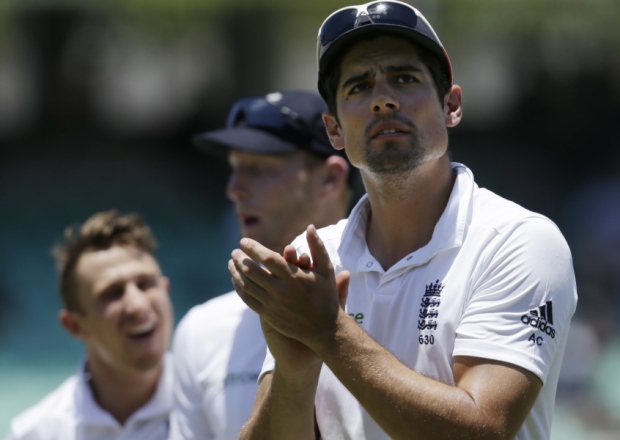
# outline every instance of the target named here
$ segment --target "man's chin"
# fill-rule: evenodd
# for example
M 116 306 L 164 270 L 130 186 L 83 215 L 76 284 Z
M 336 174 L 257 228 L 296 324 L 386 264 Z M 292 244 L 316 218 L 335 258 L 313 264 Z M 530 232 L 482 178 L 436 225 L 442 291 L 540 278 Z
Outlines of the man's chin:
M 261 230 L 260 223 L 253 223 L 248 225 L 244 225 L 241 229 L 241 236 L 243 237 L 252 239 L 260 242 L 263 237 Z
M 261 226 L 257 225 L 254 227 L 247 227 L 242 230 L 242 237 L 249 238 L 260 243 L 265 246 L 270 247 L 268 246 L 271 241 Z
M 153 353 L 134 360 L 132 363 L 135 370 L 142 372 L 147 372 L 151 371 L 156 370 L 162 367 L 165 353 L 157 352 L 159 353 Z

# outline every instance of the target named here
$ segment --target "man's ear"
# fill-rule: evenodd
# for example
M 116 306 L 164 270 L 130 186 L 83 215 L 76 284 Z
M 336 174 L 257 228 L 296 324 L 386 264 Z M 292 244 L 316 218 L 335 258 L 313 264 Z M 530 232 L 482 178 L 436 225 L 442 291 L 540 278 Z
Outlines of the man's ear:
M 333 147 L 338 150 L 344 149 L 344 141 L 340 127 L 338 122 L 334 116 L 327 112 L 323 112 L 323 121 L 325 125 L 327 134 Z
M 72 336 L 77 339 L 84 340 L 86 334 L 82 326 L 80 316 L 76 312 L 72 312 L 66 309 L 61 309 L 58 316 L 60 323 L 65 330 Z
M 164 276 L 162 276 L 162 280 L 161 280 L 163 284 L 165 289 L 169 296 L 170 286 L 170 280 L 168 277 Z
M 338 195 L 340 193 L 340 189 L 346 185 L 347 178 L 349 171 L 349 165 L 345 159 L 338 155 L 332 155 L 325 160 L 325 164 L 324 187 L 331 191 L 337 191 Z
M 444 99 L 444 114 L 445 122 L 447 127 L 453 127 L 459 124 L 462 118 L 462 92 L 461 87 L 457 85 L 453 85 L 450 91 Z

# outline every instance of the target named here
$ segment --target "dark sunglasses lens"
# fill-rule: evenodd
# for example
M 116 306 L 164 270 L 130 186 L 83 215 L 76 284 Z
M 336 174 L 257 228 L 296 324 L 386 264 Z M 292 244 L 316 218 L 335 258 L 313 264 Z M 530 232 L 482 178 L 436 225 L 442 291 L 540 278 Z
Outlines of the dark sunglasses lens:
M 411 28 L 415 28 L 417 21 L 417 16 L 414 10 L 408 6 L 397 3 L 385 2 L 378 2 L 368 5 L 367 10 L 369 18 L 376 24 L 387 24 L 404 26 Z M 356 8 L 347 8 L 335 14 L 326 21 L 322 27 L 319 39 L 323 47 L 331 43 L 341 35 L 346 32 L 352 30 L 355 26 L 358 12 Z
M 378 2 L 368 6 L 368 13 L 372 20 L 376 23 L 399 25 L 415 28 L 417 21 L 417 16 L 415 12 L 412 8 L 402 4 L 385 2 Z
M 245 109 L 250 103 L 259 98 L 242 98 L 236 102 L 232 108 L 229 112 L 226 123 L 226 127 L 230 128 L 235 126 L 240 120 L 245 118 Z
M 330 43 L 340 35 L 352 29 L 357 16 L 357 8 L 347 8 L 336 13 L 329 18 L 323 25 L 320 30 L 319 40 L 320 40 L 322 47 Z

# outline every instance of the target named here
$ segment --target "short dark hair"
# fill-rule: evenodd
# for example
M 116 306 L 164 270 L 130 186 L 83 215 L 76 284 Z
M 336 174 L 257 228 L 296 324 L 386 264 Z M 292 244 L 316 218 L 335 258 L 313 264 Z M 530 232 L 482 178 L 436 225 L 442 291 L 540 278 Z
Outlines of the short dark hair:
M 64 232 L 64 242 L 53 246 L 52 253 L 55 259 L 59 276 L 59 289 L 62 302 L 67 310 L 79 313 L 83 311 L 78 299 L 75 272 L 76 265 L 82 255 L 87 252 L 108 249 L 115 246 L 124 246 L 139 249 L 153 256 L 157 248 L 157 242 L 148 225 L 138 214 L 133 213 L 121 215 L 115 209 L 94 214 L 81 225 L 76 225 L 66 228 Z
M 412 42 L 418 50 L 419 55 L 422 61 L 430 71 L 440 101 L 443 105 L 443 99 L 450 89 L 450 78 L 445 70 L 443 62 L 435 53 L 423 46 Z M 325 87 L 325 98 L 329 113 L 333 115 L 338 120 L 336 104 L 336 92 L 340 78 L 341 71 L 340 66 L 339 59 L 341 59 L 343 54 L 349 50 L 353 44 L 358 44 L 363 41 L 369 41 L 379 37 L 383 34 L 376 34 L 371 36 L 356 40 L 355 43 L 344 46 L 340 52 L 341 56 L 334 60 L 328 74 L 327 72 L 324 79 Z M 411 41 L 403 37 L 402 38 Z

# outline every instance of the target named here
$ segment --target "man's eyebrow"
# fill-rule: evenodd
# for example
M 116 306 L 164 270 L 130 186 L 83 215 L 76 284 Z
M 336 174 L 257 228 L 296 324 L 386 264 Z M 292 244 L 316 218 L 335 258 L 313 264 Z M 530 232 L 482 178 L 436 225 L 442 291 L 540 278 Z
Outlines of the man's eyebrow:
M 420 68 L 410 64 L 404 64 L 402 65 L 392 65 L 388 66 L 384 69 L 381 69 L 385 72 L 391 73 L 408 72 L 417 72 L 421 73 L 424 71 Z
M 355 75 L 351 77 L 344 81 L 341 87 L 341 89 L 345 89 L 349 86 L 355 83 L 368 79 L 371 75 L 370 71 L 366 71 L 358 75 Z
M 403 64 L 401 65 L 391 65 L 381 69 L 383 72 L 390 73 L 415 72 L 417 73 L 421 73 L 424 71 L 420 68 L 410 64 Z M 372 76 L 370 71 L 366 71 L 358 75 L 353 76 L 344 81 L 341 87 L 343 89 L 345 89 L 352 84 L 365 80 Z

